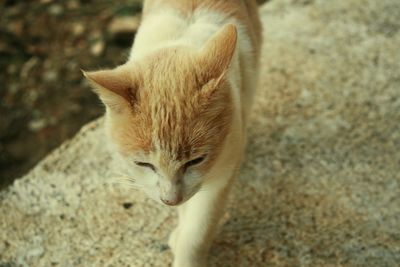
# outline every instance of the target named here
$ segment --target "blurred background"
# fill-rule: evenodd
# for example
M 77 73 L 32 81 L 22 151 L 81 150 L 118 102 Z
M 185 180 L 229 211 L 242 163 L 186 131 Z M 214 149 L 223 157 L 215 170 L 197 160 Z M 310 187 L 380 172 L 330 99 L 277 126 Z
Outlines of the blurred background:
M 33 167 L 36 163 L 65 140 L 73 136 L 83 124 L 103 114 L 103 108 L 82 77 L 80 69 L 91 70 L 106 67 L 113 67 L 124 62 L 127 57 L 136 30 L 140 20 L 141 1 L 133 0 L 116 1 L 100 0 L 69 0 L 65 1 L 45 0 L 26 1 L 20 0 L 6 0 L 0 2 L 0 176 L 0 189 L 4 187 Z
M 82 77 L 80 69 L 89 70 L 104 68 L 111 68 L 123 63 L 126 59 L 140 21 L 142 0 L 123 0 L 119 1 L 97 0 L 37 0 L 33 1 L 19 0 L 2 0 L 0 4 L 0 189 L 10 184 L 14 179 L 23 175 L 48 153 L 77 132 L 83 124 L 103 114 L 103 107 Z M 259 0 L 259 4 L 267 1 Z

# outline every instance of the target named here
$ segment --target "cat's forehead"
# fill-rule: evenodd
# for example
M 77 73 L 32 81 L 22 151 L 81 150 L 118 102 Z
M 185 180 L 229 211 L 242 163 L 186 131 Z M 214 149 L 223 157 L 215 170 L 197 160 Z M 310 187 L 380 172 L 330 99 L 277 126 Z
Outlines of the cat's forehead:
M 134 120 L 129 124 L 133 125 L 132 131 L 134 135 L 131 142 L 137 142 L 141 149 L 153 153 L 160 153 L 167 158 L 178 160 L 186 159 L 210 151 L 219 144 L 225 135 L 230 115 L 230 98 L 228 94 L 220 94 L 211 101 L 204 98 L 200 93 L 202 86 L 202 82 L 199 78 L 199 69 L 194 54 L 185 50 L 173 49 L 166 50 L 153 55 L 148 59 L 143 61 L 139 67 L 140 82 L 137 94 L 137 102 L 131 115 Z
M 136 117 L 139 129 L 142 134 L 143 139 L 148 139 L 147 143 L 151 145 L 152 151 L 161 151 L 172 158 L 179 159 L 188 158 L 201 145 L 192 140 L 196 128 L 195 121 L 199 116 L 202 111 L 202 107 L 199 101 L 199 96 L 195 93 L 200 89 L 196 77 L 195 68 L 192 56 L 189 52 L 171 48 L 164 50 L 153 55 L 142 63 L 139 69 L 141 80 L 138 90 L 138 101 L 134 115 Z
M 191 157 L 200 153 L 203 153 L 209 149 L 209 145 L 206 136 L 210 129 L 207 122 L 210 118 L 202 117 L 202 110 L 198 107 L 190 107 L 167 101 L 160 99 L 160 102 L 146 103 L 142 103 L 141 107 L 137 110 L 137 116 L 135 131 L 140 137 L 142 143 L 147 144 L 147 148 L 148 152 L 180 161 Z
M 196 59 L 196 52 L 183 48 L 167 48 L 152 54 L 141 62 L 139 66 L 139 71 L 141 79 L 141 85 L 148 90 L 169 91 L 174 90 L 175 95 L 176 94 L 182 93 L 184 89 L 196 89 L 200 84 L 199 78 L 200 68 Z

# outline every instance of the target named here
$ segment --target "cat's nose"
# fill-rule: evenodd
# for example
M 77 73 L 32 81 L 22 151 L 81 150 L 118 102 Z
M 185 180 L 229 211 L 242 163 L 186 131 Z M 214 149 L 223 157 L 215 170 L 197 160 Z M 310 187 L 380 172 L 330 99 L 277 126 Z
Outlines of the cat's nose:
M 183 199 L 182 195 L 180 194 L 176 194 L 175 196 L 163 197 L 161 197 L 161 201 L 165 204 L 170 206 L 174 206 L 180 204 Z
M 183 198 L 181 184 L 177 183 L 173 183 L 169 181 L 161 181 L 159 182 L 160 194 L 160 200 L 165 204 L 170 206 L 174 206 L 179 204 L 182 202 Z

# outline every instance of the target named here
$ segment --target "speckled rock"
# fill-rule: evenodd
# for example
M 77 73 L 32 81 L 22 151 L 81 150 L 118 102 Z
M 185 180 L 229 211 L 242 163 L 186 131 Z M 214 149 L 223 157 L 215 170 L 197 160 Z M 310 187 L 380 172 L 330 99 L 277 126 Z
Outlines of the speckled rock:
M 346 0 L 327 1 L 274 0 L 260 8 L 265 31 L 260 88 L 250 125 L 248 147 L 241 174 L 235 186 L 222 226 L 211 250 L 210 266 L 339 267 L 395 267 L 400 265 L 400 35 L 400 2 L 396 0 Z M 105 146 L 101 119 L 88 125 L 74 138 L 52 153 L 33 170 L 0 194 L 0 266 L 167 266 L 171 261 L 171 252 L 166 246 L 167 236 L 176 223 L 176 210 L 152 202 L 141 193 L 114 183 L 117 173 Z

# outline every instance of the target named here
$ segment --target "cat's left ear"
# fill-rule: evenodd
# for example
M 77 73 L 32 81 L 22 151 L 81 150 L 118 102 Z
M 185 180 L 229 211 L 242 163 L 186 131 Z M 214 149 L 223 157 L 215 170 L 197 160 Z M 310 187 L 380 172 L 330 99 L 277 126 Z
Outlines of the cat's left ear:
M 209 87 L 212 83 L 211 87 L 216 88 L 224 79 L 233 58 L 237 44 L 237 30 L 235 24 L 226 24 L 219 30 L 208 40 L 200 51 L 199 56 L 199 65 L 202 69 L 201 70 L 201 77 L 204 83 L 210 85 L 206 87 Z
M 132 77 L 128 70 L 125 66 L 121 66 L 111 70 L 104 70 L 88 72 L 82 71 L 84 76 L 89 80 L 93 87 L 94 92 L 96 93 L 105 105 L 113 111 L 119 111 L 130 106 L 134 104 L 135 100 L 136 91 L 135 86 L 132 80 Z

